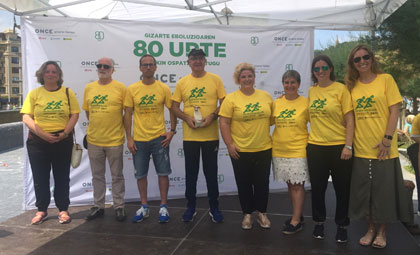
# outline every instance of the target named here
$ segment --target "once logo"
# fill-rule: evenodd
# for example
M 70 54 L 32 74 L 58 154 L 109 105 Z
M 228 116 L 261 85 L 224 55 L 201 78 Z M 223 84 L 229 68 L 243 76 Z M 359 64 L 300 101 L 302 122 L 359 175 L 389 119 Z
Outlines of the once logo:
M 293 70 L 293 64 L 286 64 L 285 67 L 285 71 Z
M 84 182 L 83 184 L 82 182 L 82 187 L 87 188 L 88 187 L 92 187 L 93 186 L 92 183 L 88 182 Z
M 250 43 L 254 46 L 256 46 L 259 42 L 259 37 L 253 36 L 252 38 L 251 36 Z
M 98 41 L 102 41 L 104 38 L 104 32 L 102 31 L 96 31 L 95 34 L 95 39 Z

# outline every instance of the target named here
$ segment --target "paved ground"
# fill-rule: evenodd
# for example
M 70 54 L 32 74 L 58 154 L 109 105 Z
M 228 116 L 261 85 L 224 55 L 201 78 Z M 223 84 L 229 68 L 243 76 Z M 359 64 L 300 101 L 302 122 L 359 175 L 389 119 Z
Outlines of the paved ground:
M 242 217 L 237 196 L 221 197 L 220 205 L 226 220 L 221 224 L 212 223 L 208 214 L 206 198 L 199 199 L 197 206 L 198 213 L 194 222 L 186 223 L 179 221 L 184 210 L 185 201 L 181 199 L 168 201 L 172 220 L 167 224 L 157 224 L 158 202 L 151 202 L 151 217 L 138 225 L 128 221 L 121 223 L 115 221 L 112 208 L 107 208 L 105 217 L 88 223 L 83 219 L 88 212 L 89 206 L 69 208 L 73 218 L 73 223 L 66 225 L 58 225 L 56 209 L 49 209 L 49 220 L 38 226 L 28 225 L 35 211 L 22 212 L 23 148 L 0 154 L 0 254 L 130 254 L 142 252 L 149 254 L 297 254 L 420 254 L 420 236 L 411 236 L 400 222 L 388 226 L 388 247 L 384 250 L 377 250 L 370 247 L 361 247 L 357 241 L 367 228 L 364 222 L 352 221 L 349 230 L 349 243 L 344 245 L 337 245 L 334 240 L 335 231 L 334 220 L 335 197 L 331 187 L 327 191 L 328 217 L 326 224 L 326 239 L 321 241 L 312 238 L 313 225 L 310 215 L 310 192 L 307 192 L 307 198 L 305 202 L 305 213 L 306 222 L 303 232 L 290 236 L 283 235 L 281 231 L 284 220 L 290 217 L 291 210 L 288 195 L 284 193 L 276 193 L 270 194 L 268 214 L 272 222 L 272 230 L 263 230 L 254 223 L 254 229 L 247 231 L 241 230 L 240 225 Z M 134 215 L 139 206 L 138 204 L 128 204 L 126 208 L 130 218 Z M 420 223 L 420 217 L 415 216 L 416 224 Z M 405 173 L 405 179 L 415 177 Z M 402 157 L 402 165 L 406 162 Z M 416 209 L 417 201 L 414 201 Z
M 15 150 L 7 152 L 0 153 L 0 216 L 0 222 L 4 221 L 11 217 L 21 214 L 23 212 L 22 208 L 23 198 L 23 161 L 24 163 L 23 147 Z

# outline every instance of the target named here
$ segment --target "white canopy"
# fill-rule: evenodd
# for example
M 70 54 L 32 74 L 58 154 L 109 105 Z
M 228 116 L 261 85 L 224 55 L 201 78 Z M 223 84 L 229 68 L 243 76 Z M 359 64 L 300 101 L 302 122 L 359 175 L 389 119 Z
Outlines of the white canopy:
M 105 19 L 151 21 L 181 22 L 205 24 L 268 26 L 280 25 L 297 27 L 301 26 L 312 27 L 316 29 L 341 30 L 370 30 L 377 27 L 390 15 L 403 4 L 406 0 L 287 0 L 146 0 L 2 0 L 0 7 L 14 13 L 19 16 L 34 15 L 39 15 L 73 17 L 99 19 Z

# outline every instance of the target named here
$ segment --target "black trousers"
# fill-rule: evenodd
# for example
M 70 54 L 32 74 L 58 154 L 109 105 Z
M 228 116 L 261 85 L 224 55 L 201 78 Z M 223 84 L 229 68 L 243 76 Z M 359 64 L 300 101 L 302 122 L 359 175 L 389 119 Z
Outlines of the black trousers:
M 187 207 L 191 207 L 195 208 L 196 204 L 196 189 L 199 170 L 200 156 L 200 151 L 202 156 L 203 166 L 203 170 L 206 181 L 210 208 L 218 208 L 219 205 L 218 200 L 219 196 L 218 181 L 218 166 L 217 162 L 218 156 L 219 139 L 214 141 L 206 141 L 202 142 L 198 141 L 183 141 L 183 145 L 185 158 L 186 184 L 186 189 L 185 194 L 187 201 Z
M 51 201 L 50 186 L 50 173 L 52 168 L 54 180 L 54 198 L 57 208 L 61 211 L 67 211 L 70 203 L 69 194 L 69 186 L 70 178 L 69 178 L 73 141 L 71 133 L 66 139 L 59 142 L 51 144 L 31 133 L 26 143 L 33 176 L 35 194 L 36 196 L 36 204 L 35 204 L 39 211 L 46 211 Z
M 256 210 L 262 213 L 265 213 L 267 209 L 269 190 L 269 182 L 270 170 L 272 155 L 272 149 L 256 152 L 239 152 L 240 157 L 238 160 L 231 158 L 236 182 L 238 190 L 238 194 L 242 210 L 244 214 L 250 214 Z
M 352 168 L 352 159 L 346 160 L 341 160 L 340 157 L 344 145 L 324 146 L 308 144 L 307 149 L 308 170 L 309 170 L 312 192 L 312 217 L 315 222 L 324 222 L 326 219 L 325 193 L 328 185 L 329 176 L 331 175 L 336 196 L 336 200 L 335 223 L 339 226 L 348 226 L 350 222 L 348 215 L 350 189 L 350 185 Z
M 418 166 L 418 157 L 419 145 L 420 144 L 416 143 L 411 145 L 407 148 L 407 152 L 409 156 L 412 166 L 415 172 L 416 182 L 418 198 L 420 198 L 420 186 L 419 188 L 420 182 L 420 178 Z M 418 211 L 420 211 L 420 201 L 418 204 Z

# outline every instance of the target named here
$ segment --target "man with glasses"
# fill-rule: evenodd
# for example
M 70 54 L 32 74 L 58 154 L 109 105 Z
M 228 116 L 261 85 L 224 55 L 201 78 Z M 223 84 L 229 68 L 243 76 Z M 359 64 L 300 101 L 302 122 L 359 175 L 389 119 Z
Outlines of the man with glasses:
M 124 122 L 127 139 L 127 145 L 133 156 L 133 160 L 135 171 L 135 175 L 142 205 L 133 218 L 133 222 L 140 222 L 149 217 L 149 207 L 147 203 L 147 191 L 148 183 L 147 178 L 150 160 L 150 156 L 152 156 L 157 175 L 161 198 L 159 214 L 159 222 L 164 223 L 169 221 L 169 214 L 167 206 L 167 197 L 169 186 L 169 179 L 168 177 L 171 172 L 169 153 L 169 145 L 176 131 L 176 124 L 177 120 L 175 116 L 171 111 L 171 92 L 169 87 L 165 84 L 159 81 L 155 80 L 154 74 L 157 69 L 155 57 L 147 54 L 141 57 L 139 62 L 140 66 L 139 68 L 142 73 L 142 79 L 128 87 L 127 94 L 124 104 L 126 114 L 124 117 Z M 170 121 L 171 129 L 166 131 L 165 127 L 164 110 L 165 105 L 170 112 Z M 133 136 L 131 132 L 133 114 L 134 114 Z
M 110 58 L 102 58 L 97 61 L 97 73 L 100 80 L 87 84 L 84 91 L 83 108 L 89 121 L 87 132 L 88 152 L 92 174 L 94 205 L 85 219 L 89 221 L 104 215 L 106 189 L 106 180 L 105 176 L 106 166 L 105 160 L 108 159 L 109 166 L 112 178 L 112 186 L 113 206 L 115 210 L 115 216 L 117 221 L 124 221 L 126 217 L 124 206 L 125 182 L 123 174 L 123 145 L 125 140 L 123 118 L 124 101 L 126 93 L 126 86 L 119 81 L 113 80 L 112 75 L 114 71 L 114 61 Z
M 199 169 L 200 157 L 200 150 L 202 154 L 203 170 L 206 179 L 210 209 L 209 213 L 215 223 L 223 222 L 224 218 L 219 209 L 218 196 L 219 198 L 218 179 L 218 165 L 217 165 L 219 141 L 219 132 L 217 119 L 220 105 L 226 94 L 221 78 L 215 74 L 211 73 L 205 71 L 206 59 L 206 55 L 202 49 L 192 49 L 188 55 L 188 63 L 192 71 L 192 73 L 182 78 L 177 84 L 172 98 L 173 110 L 177 117 L 183 119 L 183 146 L 185 158 L 186 186 L 187 209 L 183 215 L 182 220 L 187 222 L 192 221 L 196 213 L 195 209 L 196 205 L 196 188 Z M 182 101 L 184 105 L 182 112 L 179 105 Z

